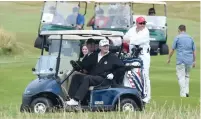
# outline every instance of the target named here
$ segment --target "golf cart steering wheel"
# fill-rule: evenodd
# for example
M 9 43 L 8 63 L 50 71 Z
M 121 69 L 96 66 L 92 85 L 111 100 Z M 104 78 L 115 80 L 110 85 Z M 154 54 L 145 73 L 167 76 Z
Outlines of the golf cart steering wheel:
M 78 71 L 82 70 L 82 67 L 75 61 L 71 60 L 70 63 L 74 69 L 74 70 Z

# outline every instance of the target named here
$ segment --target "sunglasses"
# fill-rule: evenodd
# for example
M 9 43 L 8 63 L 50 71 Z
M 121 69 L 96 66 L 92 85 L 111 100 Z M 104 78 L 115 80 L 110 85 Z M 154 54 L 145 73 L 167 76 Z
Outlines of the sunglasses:
M 142 22 L 137 24 L 143 25 L 147 24 L 145 23 L 147 22 Z

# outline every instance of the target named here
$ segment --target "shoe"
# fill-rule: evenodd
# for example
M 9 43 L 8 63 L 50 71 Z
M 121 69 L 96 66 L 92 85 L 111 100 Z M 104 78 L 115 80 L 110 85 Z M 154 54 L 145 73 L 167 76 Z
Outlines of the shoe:
M 149 99 L 147 98 L 145 98 L 141 100 L 144 102 L 142 103 L 146 104 L 150 103 Z
M 186 97 L 189 97 L 189 94 L 187 92 Z
M 78 101 L 77 101 L 73 99 L 68 100 L 70 101 L 66 101 L 66 104 L 70 106 L 74 106 L 79 105 Z

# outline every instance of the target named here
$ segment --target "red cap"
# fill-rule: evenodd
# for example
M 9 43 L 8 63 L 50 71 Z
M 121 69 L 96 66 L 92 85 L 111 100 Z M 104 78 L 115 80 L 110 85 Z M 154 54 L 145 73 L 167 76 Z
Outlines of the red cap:
M 137 24 L 138 23 L 146 22 L 144 17 L 138 17 L 136 20 Z
M 123 49 L 127 50 L 125 51 L 128 52 L 129 52 L 129 47 L 128 43 L 123 43 Z

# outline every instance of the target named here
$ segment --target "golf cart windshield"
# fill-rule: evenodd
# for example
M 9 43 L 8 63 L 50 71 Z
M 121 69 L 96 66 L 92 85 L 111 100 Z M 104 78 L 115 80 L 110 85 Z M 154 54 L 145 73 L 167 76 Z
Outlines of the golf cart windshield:
M 57 59 L 59 52 L 60 40 L 49 39 L 49 55 L 42 55 L 39 59 L 36 65 L 36 71 L 33 73 L 39 75 L 53 75 L 56 73 L 56 69 Z M 79 56 L 80 52 L 80 41 L 78 40 L 62 40 L 61 53 L 60 59 L 59 70 L 58 75 L 65 73 L 70 70 L 72 70 L 72 66 L 70 64 L 70 60 L 77 60 Z
M 70 64 L 70 61 L 73 60 L 77 60 L 79 56 L 80 52 L 80 41 L 78 40 L 62 40 L 61 52 L 61 56 L 60 56 L 61 58 L 60 67 L 59 71 L 62 67 L 65 67 L 66 70 L 72 70 L 72 68 Z M 49 55 L 54 56 L 58 56 L 60 43 L 60 40 L 51 40 L 51 45 L 49 47 Z
M 130 27 L 131 25 L 131 10 L 130 5 L 126 3 L 122 4 L 122 3 L 103 4 L 99 3 L 101 4 L 97 4 L 95 8 L 95 28 L 98 29 L 98 28 L 105 29 L 126 29 Z
M 52 26 L 63 27 L 69 27 L 71 28 L 76 26 L 77 17 L 79 12 L 79 6 L 78 8 L 79 3 L 78 2 L 60 1 L 47 1 L 46 3 L 45 1 L 43 13 L 41 19 L 41 23 L 44 28 L 44 25 L 46 30 L 52 29 L 51 28 Z

